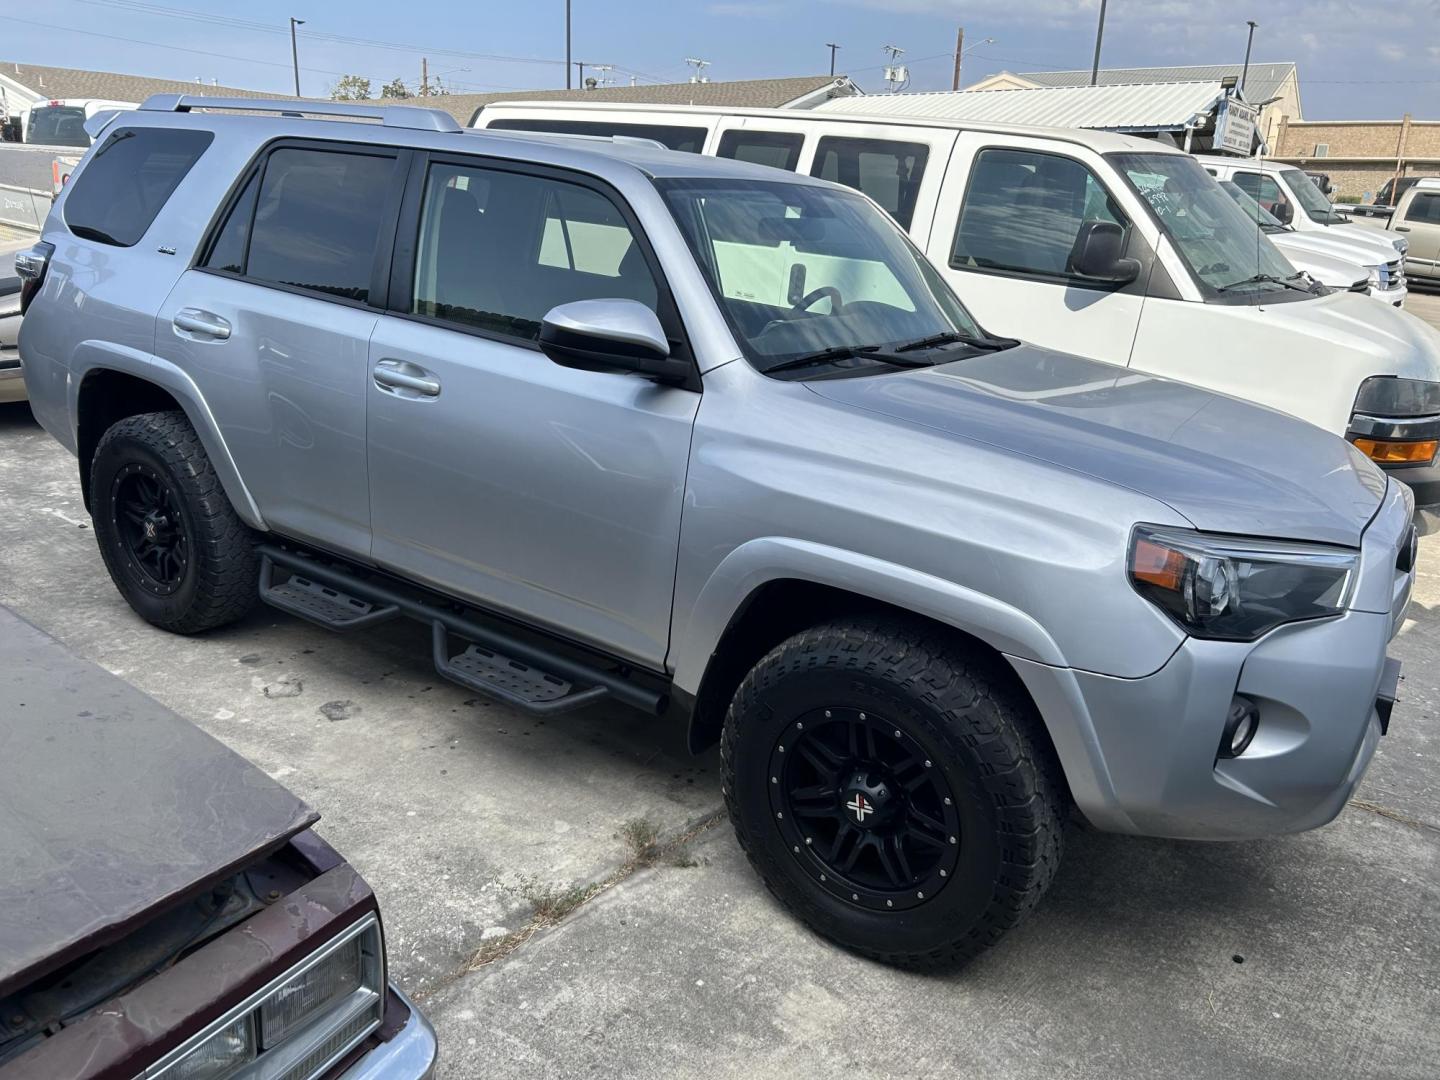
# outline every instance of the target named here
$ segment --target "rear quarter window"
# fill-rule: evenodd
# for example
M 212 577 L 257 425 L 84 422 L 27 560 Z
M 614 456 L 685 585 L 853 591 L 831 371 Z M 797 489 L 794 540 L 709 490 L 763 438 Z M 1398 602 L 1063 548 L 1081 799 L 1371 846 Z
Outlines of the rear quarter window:
M 62 211 L 66 225 L 75 236 L 121 247 L 131 247 L 140 240 L 180 183 L 213 140 L 211 132 L 157 128 L 124 128 L 113 133 L 96 151 L 72 182 Z

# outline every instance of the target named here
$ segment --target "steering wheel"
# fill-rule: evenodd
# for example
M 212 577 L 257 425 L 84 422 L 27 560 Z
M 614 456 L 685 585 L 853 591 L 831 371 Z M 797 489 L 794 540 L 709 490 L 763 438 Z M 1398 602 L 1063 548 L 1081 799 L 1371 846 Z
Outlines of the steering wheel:
M 827 297 L 831 300 L 831 314 L 839 314 L 843 310 L 844 304 L 841 294 L 834 286 L 819 286 L 805 295 L 793 306 L 792 311 L 799 312 L 807 310 L 820 299 Z

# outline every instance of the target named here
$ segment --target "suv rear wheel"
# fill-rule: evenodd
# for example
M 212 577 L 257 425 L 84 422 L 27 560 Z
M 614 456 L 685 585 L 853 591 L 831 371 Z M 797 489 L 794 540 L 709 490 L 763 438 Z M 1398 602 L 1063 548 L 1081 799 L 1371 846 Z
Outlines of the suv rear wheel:
M 802 920 L 829 939 L 880 961 L 915 968 L 953 967 L 993 944 L 1038 903 L 1060 862 L 1064 790 L 1048 746 L 1034 730 L 1040 719 L 1012 676 L 987 657 L 972 657 L 939 629 L 883 619 L 855 619 L 824 624 L 795 635 L 767 654 L 745 678 L 728 711 L 721 748 L 726 802 L 742 846 L 772 893 Z
M 100 438 L 91 467 L 91 515 L 100 550 L 114 583 L 135 611 L 148 621 L 174 633 L 197 633 L 240 619 L 253 607 L 257 597 L 258 563 L 252 534 L 234 511 L 193 428 L 180 411 L 138 414 L 118 421 Z

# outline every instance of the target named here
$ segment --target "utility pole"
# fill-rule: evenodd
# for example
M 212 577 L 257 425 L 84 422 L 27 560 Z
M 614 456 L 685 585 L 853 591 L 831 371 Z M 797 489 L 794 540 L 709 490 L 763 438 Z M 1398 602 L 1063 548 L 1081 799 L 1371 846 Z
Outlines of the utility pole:
M 428 68 L 428 58 L 422 57 L 422 74 L 419 92 L 419 96 L 424 97 L 429 97 Z
M 305 21 L 290 17 L 290 33 L 292 41 L 292 62 L 294 74 L 294 89 L 296 98 L 301 97 L 300 84 L 300 77 L 298 63 L 298 51 L 296 39 L 296 26 L 304 25 Z
M 1242 93 L 1245 87 L 1251 55 L 1251 50 L 1253 43 L 1253 37 L 1258 24 L 1255 20 L 1250 20 L 1246 22 L 1249 29 L 1245 58 L 1239 85 Z
M 891 93 L 895 93 L 902 89 L 909 82 L 908 68 L 898 63 L 899 59 L 906 50 L 893 45 L 887 44 L 881 48 L 888 54 L 889 62 L 884 69 L 883 77 L 888 86 Z
M 1101 0 L 1094 55 L 1090 85 L 1095 86 L 1098 81 L 1098 74 L 1103 36 L 1106 10 L 1106 0 Z
M 584 72 L 585 62 L 581 61 L 578 64 L 578 74 L 579 88 L 584 90 L 585 86 L 584 77 Z M 567 74 L 567 89 L 570 88 Z
M 957 31 L 952 82 L 952 91 L 958 91 L 960 87 L 960 80 L 964 35 L 964 29 L 962 25 Z
M 709 60 L 691 57 L 685 59 L 685 63 L 694 69 L 693 73 L 689 81 L 692 83 L 704 83 L 709 81 L 708 77 L 703 76 L 703 69 L 711 64 Z
M 836 56 L 836 52 L 841 46 L 835 43 L 825 43 L 830 51 L 830 76 L 834 78 L 835 72 Z
M 571 0 L 565 0 L 565 19 L 566 89 L 572 89 L 571 76 L 572 57 L 571 46 Z

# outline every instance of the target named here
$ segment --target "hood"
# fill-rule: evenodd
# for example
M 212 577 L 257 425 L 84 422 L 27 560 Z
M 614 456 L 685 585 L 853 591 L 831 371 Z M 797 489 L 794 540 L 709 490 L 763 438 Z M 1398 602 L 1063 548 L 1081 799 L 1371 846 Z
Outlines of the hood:
M 1401 256 L 1394 244 L 1395 236 L 1383 230 L 1353 223 L 1321 226 L 1321 234 L 1344 242 L 1357 244 L 1374 249 L 1379 257 L 1388 262 Z
M 1440 332 L 1409 312 L 1361 294 L 1337 293 L 1301 302 L 1269 305 L 1263 312 L 1273 340 L 1288 340 L 1295 348 L 1308 349 L 1321 357 L 1342 353 L 1369 358 L 1367 375 L 1391 375 L 1428 380 L 1440 380 Z
M 1335 228 L 1321 231 L 1302 232 L 1294 230 L 1269 234 L 1272 243 L 1288 255 L 1292 250 L 1309 252 L 1323 256 L 1346 260 L 1362 268 L 1396 261 L 1400 258 L 1399 253 L 1392 248 L 1387 254 L 1370 241 L 1358 241 L 1343 235 L 1331 235 Z
M 1380 503 L 1387 484 L 1385 476 L 1359 452 L 1338 437 L 1290 416 L 1188 385 L 1046 349 L 1025 345 L 900 374 L 807 382 L 808 389 L 830 400 L 1035 458 L 1142 493 L 1166 504 L 1201 530 L 1359 546 L 1361 535 Z
M 196 894 L 277 847 L 319 818 L 304 803 L 221 743 L 108 672 L 73 655 L 59 643 L 0 605 L 0 716 L 5 717 L 5 749 L 0 755 L 0 931 L 0 998 L 91 950 L 120 939 L 164 909 Z
M 1293 245 L 1287 242 L 1282 234 L 1271 235 L 1272 242 L 1296 269 L 1307 272 L 1312 277 L 1329 287 L 1343 290 L 1368 282 L 1369 270 L 1353 260 L 1323 253 L 1307 246 Z

